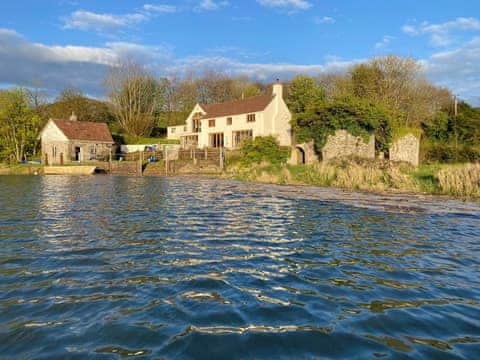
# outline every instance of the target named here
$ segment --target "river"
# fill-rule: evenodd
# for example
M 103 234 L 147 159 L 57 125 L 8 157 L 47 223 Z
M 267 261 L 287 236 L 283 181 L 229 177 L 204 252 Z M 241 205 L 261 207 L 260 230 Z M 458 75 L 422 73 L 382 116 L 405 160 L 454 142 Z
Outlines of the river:
M 100 176 L 86 177 L 11 177 L 0 177 L 0 358 L 88 358 L 113 359 L 134 356 L 140 358 L 413 358 L 480 358 L 480 205 L 433 197 L 361 194 L 329 189 L 266 185 L 197 178 L 155 178 Z

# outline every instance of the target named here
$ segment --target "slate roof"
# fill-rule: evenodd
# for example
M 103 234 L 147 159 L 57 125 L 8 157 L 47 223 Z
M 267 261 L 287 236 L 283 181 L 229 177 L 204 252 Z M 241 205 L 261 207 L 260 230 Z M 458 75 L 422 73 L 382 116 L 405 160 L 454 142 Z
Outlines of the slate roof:
M 114 142 L 107 124 L 103 123 L 90 122 L 74 121 L 60 120 L 56 119 L 52 120 L 56 126 L 60 129 L 69 140 L 79 140 L 97 142 L 103 142 L 114 143 Z
M 274 98 L 274 95 L 264 95 L 248 98 L 243 100 L 239 100 L 220 103 L 212 104 L 200 104 L 201 108 L 207 113 L 204 117 L 206 119 L 228 116 L 233 115 L 247 114 L 262 111 L 269 105 Z

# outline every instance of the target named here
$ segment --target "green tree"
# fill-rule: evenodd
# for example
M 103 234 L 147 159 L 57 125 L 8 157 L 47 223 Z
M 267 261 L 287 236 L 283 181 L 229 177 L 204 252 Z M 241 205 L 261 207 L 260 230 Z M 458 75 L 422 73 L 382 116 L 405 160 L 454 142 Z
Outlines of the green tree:
M 0 154 L 3 159 L 13 159 L 17 161 L 21 161 L 29 155 L 33 154 L 36 142 L 35 141 L 39 133 L 42 122 L 41 118 L 29 106 L 29 100 L 25 91 L 21 89 L 0 91 Z
M 316 82 L 313 78 L 302 75 L 297 75 L 288 86 L 286 101 L 290 110 L 294 115 L 302 113 L 306 111 L 310 107 L 319 105 L 325 101 L 325 93 L 321 87 Z
M 65 89 L 60 94 L 55 101 L 49 104 L 41 106 L 37 109 L 39 113 L 45 121 L 52 118 L 55 119 L 63 119 L 68 120 L 73 112 L 75 113 L 78 121 L 103 122 L 113 125 L 115 119 L 111 105 L 106 102 L 89 98 L 83 95 L 80 91 L 73 89 Z
M 314 140 L 317 151 L 320 152 L 326 142 L 328 135 L 334 134 L 336 130 L 344 129 L 354 136 L 362 136 L 366 141 L 371 134 L 375 134 L 377 146 L 377 149 L 381 151 L 387 151 L 391 138 L 391 124 L 398 122 L 398 114 L 382 106 L 367 100 L 352 97 L 328 103 L 322 103 L 311 107 L 305 112 L 298 114 L 293 124 L 299 142 Z

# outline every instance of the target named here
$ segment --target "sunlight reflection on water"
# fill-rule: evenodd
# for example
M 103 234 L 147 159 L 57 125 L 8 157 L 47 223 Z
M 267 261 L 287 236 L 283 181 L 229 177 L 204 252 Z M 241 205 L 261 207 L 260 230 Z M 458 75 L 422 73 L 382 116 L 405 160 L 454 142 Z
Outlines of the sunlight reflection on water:
M 59 177 L 0 177 L 0 339 L 0 354 L 7 357 L 178 357 L 210 358 L 215 357 L 381 357 L 385 356 L 478 358 L 480 354 L 480 207 L 476 204 L 419 196 L 391 196 L 351 193 L 329 189 L 285 187 L 191 178 Z

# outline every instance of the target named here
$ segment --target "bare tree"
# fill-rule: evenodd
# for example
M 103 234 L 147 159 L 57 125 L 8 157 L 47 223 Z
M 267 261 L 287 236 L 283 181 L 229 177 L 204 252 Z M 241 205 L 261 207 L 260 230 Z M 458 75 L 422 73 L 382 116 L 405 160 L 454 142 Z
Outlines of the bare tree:
M 109 98 L 113 105 L 114 112 L 122 129 L 129 135 L 135 138 L 143 136 L 149 136 L 155 124 L 155 113 L 161 106 L 160 102 L 161 98 L 160 93 L 161 85 L 154 76 L 149 73 L 140 65 L 132 61 L 126 61 L 111 67 L 107 80 L 107 84 L 109 89 Z

